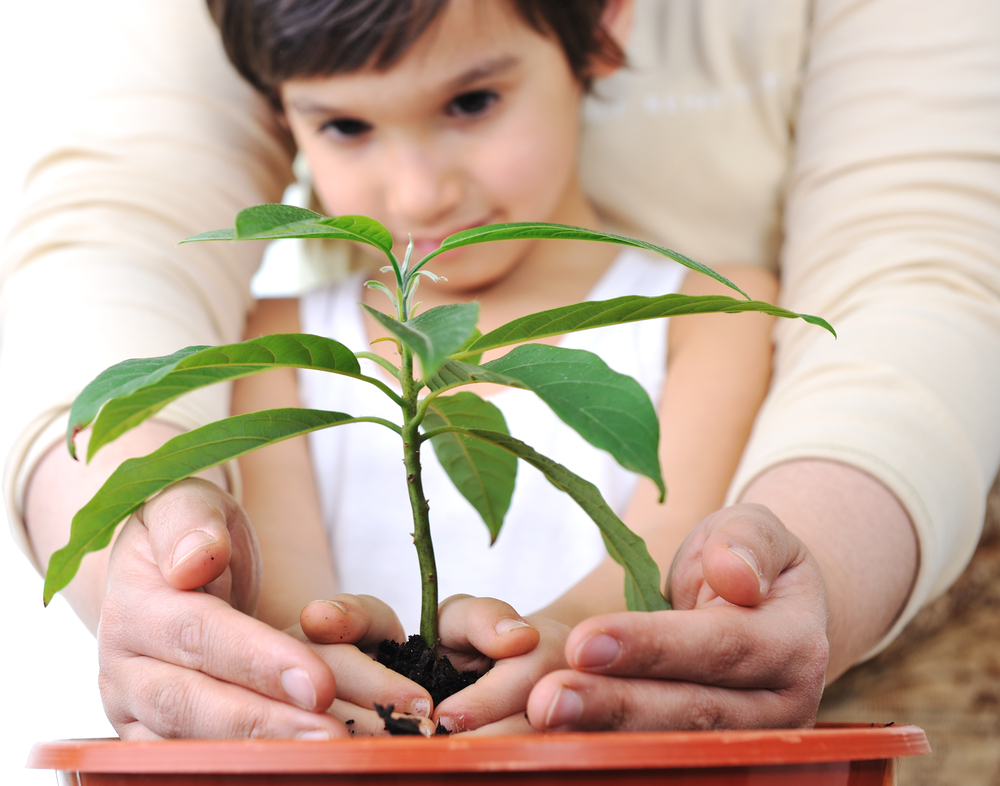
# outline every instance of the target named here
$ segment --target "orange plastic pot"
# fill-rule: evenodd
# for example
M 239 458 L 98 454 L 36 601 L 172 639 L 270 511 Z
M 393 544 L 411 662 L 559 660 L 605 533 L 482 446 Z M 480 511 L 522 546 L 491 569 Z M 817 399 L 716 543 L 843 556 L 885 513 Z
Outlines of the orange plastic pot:
M 253 785 L 358 784 L 517 784 L 521 786 L 556 783 L 603 784 L 727 784 L 779 786 L 804 783 L 814 786 L 894 784 L 896 759 L 931 752 L 923 731 L 916 726 L 837 725 L 801 730 L 629 733 L 581 733 L 498 737 L 384 738 L 336 740 L 332 742 L 196 740 L 132 743 L 115 740 L 85 740 L 44 743 L 32 748 L 28 767 L 58 770 L 61 783 L 83 786 Z

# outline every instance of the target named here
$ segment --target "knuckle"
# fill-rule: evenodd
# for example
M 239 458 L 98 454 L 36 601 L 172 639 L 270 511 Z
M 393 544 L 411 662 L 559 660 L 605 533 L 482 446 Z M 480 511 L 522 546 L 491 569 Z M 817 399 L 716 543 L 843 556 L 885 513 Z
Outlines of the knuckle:
M 741 634 L 740 630 L 734 627 L 728 628 L 719 631 L 719 641 L 713 652 L 712 657 L 707 659 L 700 670 L 704 675 L 704 681 L 710 684 L 728 684 L 743 670 L 744 664 L 752 657 L 753 642 Z
M 243 705 L 230 717 L 230 728 L 231 736 L 243 739 L 259 739 L 273 736 L 270 732 L 270 711 L 265 703 L 255 703 L 251 705 Z
M 691 729 L 702 731 L 710 731 L 725 728 L 724 714 L 721 708 L 702 692 L 700 692 L 690 703 L 686 714 L 685 727 Z
M 201 614 L 184 614 L 176 618 L 174 624 L 175 634 L 174 639 L 178 664 L 188 669 L 201 670 L 204 665 L 204 644 L 212 638 L 206 630 L 207 622 Z
M 154 730 L 162 737 L 174 738 L 188 736 L 187 719 L 195 717 L 196 700 L 191 686 L 183 681 L 170 679 L 156 681 L 148 690 L 149 719 L 144 721 L 144 725 Z

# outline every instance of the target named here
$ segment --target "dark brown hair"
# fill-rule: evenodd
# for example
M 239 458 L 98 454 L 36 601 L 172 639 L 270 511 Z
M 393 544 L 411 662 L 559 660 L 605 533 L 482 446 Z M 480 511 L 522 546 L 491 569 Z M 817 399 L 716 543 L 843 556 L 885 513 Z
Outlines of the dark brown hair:
M 447 5 L 450 0 L 207 0 L 209 9 L 220 30 L 227 55 L 240 74 L 280 109 L 280 83 L 293 78 L 326 76 L 353 72 L 369 66 L 384 71 L 400 59 Z M 621 49 L 600 23 L 606 0 L 503 0 L 510 3 L 529 26 L 543 34 L 555 36 L 564 52 L 571 70 L 585 87 L 590 88 L 590 65 L 594 58 L 615 66 L 624 65 L 625 58 Z M 474 2 L 498 2 L 502 0 L 477 0 Z

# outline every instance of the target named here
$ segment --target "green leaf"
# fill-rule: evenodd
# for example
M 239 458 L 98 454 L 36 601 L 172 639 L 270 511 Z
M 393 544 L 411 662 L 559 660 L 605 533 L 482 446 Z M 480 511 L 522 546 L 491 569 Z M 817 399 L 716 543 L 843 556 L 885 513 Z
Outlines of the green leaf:
M 446 360 L 434 376 L 426 381 L 427 387 L 433 391 L 469 384 L 480 383 L 494 383 L 516 388 L 523 388 L 527 387 L 515 378 L 493 372 L 472 363 L 454 360 Z
M 444 239 L 440 247 L 423 259 L 417 267 L 421 267 L 430 259 L 448 250 L 474 244 L 511 239 L 556 239 L 597 241 L 642 248 L 670 258 L 687 267 L 710 277 L 743 295 L 749 301 L 749 296 L 728 279 L 710 268 L 675 251 L 647 242 L 612 233 L 566 225 L 538 222 L 519 222 L 480 226 L 458 232 Z
M 545 401 L 553 412 L 591 444 L 610 453 L 625 469 L 645 475 L 658 485 L 661 503 L 666 493 L 658 457 L 659 425 L 656 411 L 643 387 L 632 378 L 614 371 L 599 356 L 587 351 L 537 344 L 516 347 L 503 357 L 484 364 L 484 368 L 518 380 Z
M 475 325 L 479 314 L 479 305 L 475 302 L 434 307 L 403 323 L 388 315 L 362 304 L 364 309 L 394 336 L 407 346 L 420 358 L 424 380 L 433 377 L 448 357 L 465 345 L 476 329 Z
M 104 371 L 80 393 L 71 409 L 67 438 L 71 454 L 75 455 L 73 439 L 78 431 L 88 425 L 100 409 L 88 448 L 87 461 L 91 459 L 98 449 L 153 415 L 179 396 L 201 387 L 279 367 L 316 369 L 353 376 L 385 386 L 362 375 L 356 357 L 347 347 L 331 339 L 307 334 L 273 334 L 235 344 L 216 347 L 189 347 L 166 357 L 127 360 Z
M 615 514 L 595 486 L 556 462 L 538 453 L 528 445 L 506 434 L 470 428 L 461 432 L 500 446 L 540 470 L 555 487 L 570 495 L 599 527 L 609 554 L 625 571 L 625 595 L 628 609 L 635 611 L 656 611 L 669 609 L 670 605 L 660 592 L 660 570 L 650 555 L 642 538 L 631 531 Z
M 227 229 L 215 230 L 187 238 L 180 243 L 210 240 L 269 240 L 287 238 L 339 239 L 365 243 L 379 249 L 391 258 L 391 251 L 393 243 L 391 233 L 382 225 L 373 219 L 362 216 L 325 217 L 312 211 L 283 204 L 267 204 L 244 209 L 237 215 L 234 230 Z
M 237 240 L 236 229 L 229 228 L 227 229 L 220 229 L 203 232 L 180 241 L 178 245 L 191 242 L 218 241 L 227 240 Z
M 128 459 L 120 465 L 95 495 L 73 518 L 69 543 L 51 557 L 45 577 L 44 596 L 45 604 L 75 576 L 84 555 L 107 546 L 117 525 L 138 509 L 148 498 L 175 482 L 269 444 L 327 427 L 370 419 L 353 417 L 344 413 L 302 409 L 277 409 L 231 417 L 177 436 L 146 457 Z
M 509 452 L 491 443 L 456 432 L 449 431 L 432 437 L 430 441 L 441 464 L 457 489 L 473 506 L 481 516 L 490 533 L 492 545 L 499 533 L 513 494 L 517 467 L 517 458 Z M 445 426 L 480 429 L 509 434 L 502 412 L 494 405 L 469 392 L 461 392 L 453 395 L 436 397 L 429 406 L 421 424 L 427 432 Z
M 785 318 L 799 318 L 826 329 L 836 337 L 834 329 L 822 318 L 801 314 L 761 301 L 745 301 L 721 295 L 695 296 L 674 293 L 660 296 L 625 296 L 602 301 L 589 301 L 527 315 L 514 320 L 491 331 L 453 357 L 460 359 L 497 348 L 553 336 L 616 324 L 688 314 L 758 312 Z
M 324 216 L 311 210 L 284 204 L 265 204 L 247 208 L 240 211 L 235 218 L 235 230 L 238 239 L 258 239 L 260 235 L 292 225 L 303 223 L 314 223 L 324 218 Z

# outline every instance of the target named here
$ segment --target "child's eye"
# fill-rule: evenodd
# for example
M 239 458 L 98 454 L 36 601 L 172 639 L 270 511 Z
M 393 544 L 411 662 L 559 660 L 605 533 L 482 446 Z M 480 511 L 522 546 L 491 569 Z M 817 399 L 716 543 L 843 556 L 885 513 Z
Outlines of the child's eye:
M 452 99 L 448 106 L 448 114 L 462 116 L 477 116 L 487 111 L 500 97 L 492 90 L 476 90 L 460 94 Z
M 371 126 L 367 123 L 360 120 L 349 118 L 341 118 L 329 121 L 323 124 L 320 131 L 329 132 L 336 136 L 346 138 L 352 138 L 360 136 L 371 130 Z

